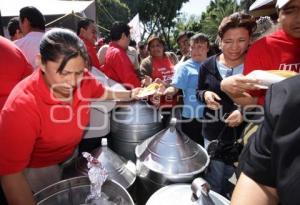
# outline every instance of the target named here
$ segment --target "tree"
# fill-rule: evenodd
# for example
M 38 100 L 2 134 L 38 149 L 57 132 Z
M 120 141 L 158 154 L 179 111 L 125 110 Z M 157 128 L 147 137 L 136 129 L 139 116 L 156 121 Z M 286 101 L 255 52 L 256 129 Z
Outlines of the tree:
M 199 25 L 200 20 L 200 16 L 196 15 L 192 15 L 188 17 L 186 14 L 182 14 L 176 18 L 176 22 L 174 30 L 172 33 L 173 33 L 173 38 L 171 38 L 171 44 L 177 49 L 179 49 L 177 44 L 176 39 L 181 31 L 193 31 L 196 33 L 197 33 L 202 30 L 201 27 L 200 23 Z
M 123 0 L 123 2 L 127 4 L 130 8 L 134 14 L 139 13 L 140 19 L 143 25 L 145 30 L 143 34 L 142 33 L 142 38 L 145 38 L 145 36 L 149 36 L 152 34 L 157 34 L 162 36 L 166 42 L 168 47 L 170 48 L 170 41 L 172 30 L 175 25 L 175 17 L 177 17 L 179 13 L 178 13 L 181 8 L 183 3 L 189 0 Z
M 100 26 L 100 28 L 102 35 L 106 37 L 109 36 L 109 31 L 114 21 L 122 21 L 126 23 L 129 21 L 130 13 L 130 11 L 127 5 L 123 3 L 118 0 L 97 0 L 96 3 L 97 22 Z
M 241 0 L 240 5 L 241 9 L 248 13 L 249 11 L 250 6 L 257 0 Z
M 139 0 L 121 0 L 121 2 L 125 3 L 127 5 L 131 12 L 131 16 L 129 17 L 133 18 L 138 12 L 138 8 Z
M 201 32 L 205 33 L 209 35 L 211 41 L 215 41 L 217 34 L 219 25 L 224 17 L 228 16 L 233 13 L 238 11 L 239 7 L 236 1 L 234 0 L 212 0 L 207 8 L 206 12 L 203 12 L 199 23 L 201 28 Z

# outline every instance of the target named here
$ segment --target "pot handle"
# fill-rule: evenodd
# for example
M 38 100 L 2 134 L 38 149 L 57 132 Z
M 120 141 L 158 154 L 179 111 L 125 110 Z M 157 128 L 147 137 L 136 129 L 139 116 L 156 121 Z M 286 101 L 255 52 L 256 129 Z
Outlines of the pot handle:
M 198 198 L 200 198 L 201 194 L 205 194 L 203 195 L 207 196 L 209 195 L 210 187 L 210 186 L 207 181 L 206 181 L 202 178 L 199 177 L 199 178 L 194 179 L 191 186 L 192 191 L 194 195 Z
M 168 126 L 170 126 L 170 130 L 173 131 L 177 130 L 176 129 L 177 119 L 178 118 L 172 117 L 170 121 L 170 125 Z

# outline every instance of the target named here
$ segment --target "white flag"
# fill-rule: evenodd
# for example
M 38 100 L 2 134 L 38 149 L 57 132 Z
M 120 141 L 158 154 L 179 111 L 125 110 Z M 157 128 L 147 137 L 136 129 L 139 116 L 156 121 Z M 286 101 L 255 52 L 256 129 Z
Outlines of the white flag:
M 136 41 L 136 43 L 140 42 L 141 40 L 140 22 L 139 18 L 139 14 L 136 14 L 134 17 L 128 24 L 131 28 L 130 35 L 131 35 L 131 39 Z

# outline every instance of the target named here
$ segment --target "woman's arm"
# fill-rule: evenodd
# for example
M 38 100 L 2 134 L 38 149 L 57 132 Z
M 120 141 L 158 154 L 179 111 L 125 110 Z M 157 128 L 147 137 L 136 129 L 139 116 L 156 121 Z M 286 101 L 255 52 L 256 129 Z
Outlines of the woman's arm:
M 196 95 L 198 99 L 199 100 L 204 103 L 206 103 L 205 100 L 204 95 L 208 88 L 208 85 L 206 83 L 206 77 L 207 73 L 206 72 L 206 68 L 201 65 L 200 70 L 198 76 L 198 86 L 197 90 Z
M 32 205 L 36 204 L 34 199 L 33 196 L 32 192 L 26 179 L 22 172 L 18 172 L 13 174 L 1 176 L 1 182 L 2 188 L 5 194 L 7 201 L 9 205 L 24 205 L 24 204 L 28 205 Z
M 277 192 L 275 188 L 270 187 L 263 185 L 260 184 L 256 182 L 249 177 L 242 173 L 238 181 L 232 196 L 231 201 L 231 205 L 278 205 L 279 202 Z
M 152 57 L 150 56 L 146 57 L 148 58 L 143 59 L 140 65 L 140 75 L 141 79 L 143 79 L 145 75 L 146 75 L 151 77 L 152 73 Z
M 100 100 L 122 100 L 126 101 L 127 100 L 138 99 L 138 97 L 137 96 L 141 88 L 135 88 L 131 90 L 114 90 L 110 88 L 106 87 L 105 91 Z

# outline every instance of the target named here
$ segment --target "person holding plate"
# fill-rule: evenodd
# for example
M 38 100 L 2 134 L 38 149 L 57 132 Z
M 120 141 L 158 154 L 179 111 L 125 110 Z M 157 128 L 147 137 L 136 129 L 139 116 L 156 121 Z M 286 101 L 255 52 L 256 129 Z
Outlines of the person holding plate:
M 143 59 L 140 65 L 140 71 L 142 82 L 146 87 L 153 81 L 157 82 L 161 84 L 165 87 L 167 87 L 170 85 L 172 78 L 174 74 L 174 66 L 177 64 L 178 60 L 175 54 L 169 52 L 165 52 L 165 42 L 159 37 L 154 35 L 149 38 L 148 43 L 148 49 L 150 54 L 147 58 Z M 172 107 L 177 104 L 177 96 L 151 96 L 150 101 L 160 107 L 160 110 L 163 116 L 162 122 L 166 127 L 171 117 L 172 111 Z
M 245 76 L 255 70 L 278 70 L 300 72 L 300 19 L 300 0 L 277 0 L 276 6 L 278 9 L 280 29 L 277 31 L 256 41 L 248 50 L 245 60 L 245 67 L 243 75 L 232 76 L 223 80 L 221 84 L 221 89 L 229 95 L 234 101 L 236 103 L 243 106 L 252 105 L 263 105 L 266 91 L 265 89 L 259 89 L 256 85 L 260 82 L 253 77 Z
M 244 127 L 243 118 L 240 108 L 220 89 L 221 81 L 228 78 L 242 73 L 244 68 L 244 59 L 250 42 L 251 36 L 256 27 L 256 23 L 255 18 L 245 13 L 237 12 L 224 18 L 219 26 L 218 31 L 219 44 L 222 52 L 209 58 L 209 59 L 203 62 L 200 68 L 197 95 L 198 99 L 206 104 L 204 111 L 204 120 L 202 126 L 202 133 L 204 140 L 205 147 L 214 140 L 217 140 L 228 147 L 232 146 L 240 136 Z M 229 160 L 229 156 L 223 156 L 228 153 L 223 150 L 217 158 L 212 159 L 205 177 L 212 187 L 213 190 L 223 195 L 228 197 L 231 192 L 229 185 L 228 180 L 233 174 L 235 169 L 234 164 L 237 160 L 237 156 Z

